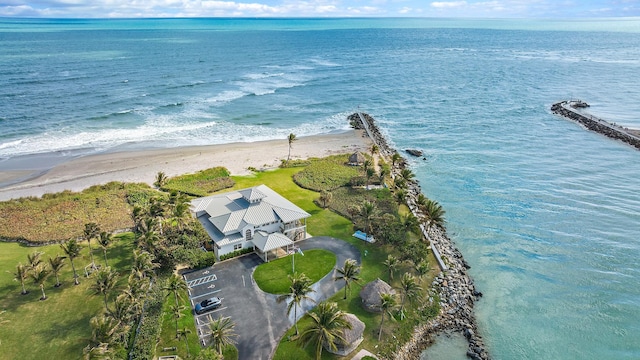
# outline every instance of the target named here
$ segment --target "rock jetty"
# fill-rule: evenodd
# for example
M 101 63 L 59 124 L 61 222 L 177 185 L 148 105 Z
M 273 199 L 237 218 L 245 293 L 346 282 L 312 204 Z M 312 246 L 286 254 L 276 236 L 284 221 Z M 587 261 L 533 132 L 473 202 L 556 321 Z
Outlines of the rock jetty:
M 640 136 L 634 134 L 632 130 L 613 124 L 594 116 L 583 112 L 580 112 L 576 109 L 588 107 L 587 103 L 578 100 L 576 101 L 563 101 L 556 103 L 551 106 L 551 111 L 555 114 L 577 122 L 590 130 L 604 135 L 610 138 L 622 141 L 635 147 L 640 150 Z
M 473 308 L 475 302 L 483 295 L 475 287 L 474 283 L 467 271 L 470 268 L 460 252 L 446 234 L 445 230 L 434 226 L 428 229 L 423 228 L 423 235 L 428 240 L 442 271 L 434 280 L 429 301 L 439 298 L 441 310 L 437 317 L 421 327 L 416 328 L 410 341 L 400 348 L 394 359 L 399 360 L 417 359 L 422 351 L 433 342 L 435 335 L 442 333 L 459 332 L 465 336 L 469 343 L 467 354 L 469 358 L 476 360 L 485 360 L 490 358 L 481 336 L 478 331 Z M 362 113 L 356 113 L 349 116 L 350 124 L 357 129 L 365 129 L 373 141 L 379 148 L 380 154 L 387 157 L 392 156 L 397 151 L 390 147 L 370 115 Z M 410 180 L 408 184 L 407 204 L 418 218 L 424 218 L 417 205 L 417 199 L 421 191 L 418 181 Z M 397 162 L 391 171 L 391 176 L 395 178 L 408 165 L 404 159 Z

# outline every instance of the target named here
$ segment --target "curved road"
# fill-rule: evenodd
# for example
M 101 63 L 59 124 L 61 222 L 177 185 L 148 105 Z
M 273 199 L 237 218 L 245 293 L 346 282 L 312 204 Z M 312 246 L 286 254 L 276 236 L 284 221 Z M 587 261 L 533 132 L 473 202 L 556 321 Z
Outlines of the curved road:
M 212 269 L 217 277 L 216 283 L 224 302 L 224 308 L 211 316 L 215 318 L 222 316 L 229 316 L 236 324 L 235 331 L 238 335 L 236 345 L 239 352 L 239 359 L 261 359 L 266 360 L 271 358 L 283 333 L 293 325 L 293 312 L 290 317 L 286 316 L 286 303 L 277 303 L 275 295 L 265 293 L 259 289 L 252 276 L 254 268 L 263 262 L 257 255 L 254 254 L 237 259 L 215 264 Z M 332 237 L 318 236 L 294 243 L 304 251 L 311 249 L 323 249 L 333 252 L 337 258 L 336 267 L 342 267 L 346 259 L 351 258 L 361 263 L 360 253 L 357 248 L 346 242 Z M 345 282 L 332 280 L 335 275 L 335 269 L 312 286 L 316 292 L 309 295 L 317 302 L 325 300 L 343 288 Z M 304 302 L 298 310 L 298 318 L 315 305 L 311 302 Z

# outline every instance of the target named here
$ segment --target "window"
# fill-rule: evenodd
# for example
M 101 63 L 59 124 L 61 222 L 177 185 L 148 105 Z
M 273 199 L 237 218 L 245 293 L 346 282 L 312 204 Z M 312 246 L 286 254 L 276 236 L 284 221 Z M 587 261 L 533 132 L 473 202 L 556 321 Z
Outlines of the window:
M 235 245 L 234 246 L 234 251 L 239 250 L 243 249 L 242 248 L 242 244 L 237 244 Z
M 250 229 L 246 230 L 245 236 L 245 240 L 248 241 L 252 239 L 252 233 Z

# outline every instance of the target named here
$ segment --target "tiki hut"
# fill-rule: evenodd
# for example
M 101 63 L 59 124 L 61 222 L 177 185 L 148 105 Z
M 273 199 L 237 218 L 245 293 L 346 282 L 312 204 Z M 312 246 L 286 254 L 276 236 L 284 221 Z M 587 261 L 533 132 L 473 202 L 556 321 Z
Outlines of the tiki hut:
M 390 294 L 395 294 L 395 292 L 390 285 L 378 278 L 364 286 L 360 292 L 360 296 L 362 300 L 363 307 L 368 311 L 375 312 L 380 312 L 381 298 L 381 294 L 387 293 Z
M 345 316 L 345 320 L 351 324 L 351 329 L 345 328 L 342 335 L 345 341 L 346 342 L 338 341 L 336 344 L 337 350 L 333 351 L 325 346 L 325 348 L 330 352 L 340 356 L 345 356 L 354 351 L 360 344 L 363 340 L 363 335 L 365 327 L 365 324 L 354 315 L 346 312 Z
M 349 160 L 348 164 L 354 166 L 363 165 L 366 159 L 364 155 L 360 152 L 356 152 L 349 156 Z

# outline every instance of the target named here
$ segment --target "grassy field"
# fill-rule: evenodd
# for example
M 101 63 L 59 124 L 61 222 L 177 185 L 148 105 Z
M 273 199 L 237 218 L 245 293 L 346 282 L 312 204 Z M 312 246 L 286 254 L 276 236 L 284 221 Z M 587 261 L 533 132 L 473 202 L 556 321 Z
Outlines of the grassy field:
M 96 222 L 103 231 L 112 231 L 129 228 L 133 225 L 130 215 L 132 210 L 126 200 L 129 194 L 155 191 L 143 184 L 126 184 L 113 182 L 105 185 L 92 187 L 82 192 L 78 193 L 67 191 L 55 194 L 46 194 L 41 198 L 29 198 L 0 202 L 0 239 L 23 239 L 34 243 L 54 241 L 63 241 L 68 239 L 82 237 L 85 223 Z
M 93 295 L 89 288 L 91 280 L 81 276 L 80 285 L 74 286 L 71 266 L 68 262 L 59 276 L 63 286 L 54 288 L 55 279 L 52 275 L 44 285 L 48 300 L 40 301 L 41 293 L 38 286 L 27 280 L 28 295 L 21 295 L 20 282 L 12 280 L 15 267 L 19 262 L 26 263 L 27 255 L 35 251 L 41 251 L 45 253 L 43 260 L 63 253 L 58 244 L 40 247 L 27 247 L 14 243 L 0 243 L 0 312 L 4 312 L 0 326 L 0 352 L 2 359 L 82 359 L 82 350 L 88 343 L 86 339 L 91 337 L 89 319 L 104 310 L 102 296 Z M 119 240 L 107 251 L 110 266 L 126 276 L 121 276 L 119 285 L 124 285 L 131 265 L 132 241 L 132 233 L 118 235 Z M 74 260 L 79 273 L 82 274 L 84 266 L 90 263 L 86 242 L 81 257 Z M 100 249 L 94 249 L 96 262 L 102 264 L 103 258 Z
M 277 294 L 284 294 L 288 292 L 291 284 L 288 277 L 293 274 L 293 260 L 290 255 L 258 266 L 253 275 L 256 282 L 260 289 L 268 293 Z M 295 258 L 295 269 L 296 273 L 303 273 L 314 283 L 318 281 L 331 271 L 336 265 L 336 255 L 328 251 L 320 249 L 307 250 L 304 256 L 297 253 L 293 255 Z

